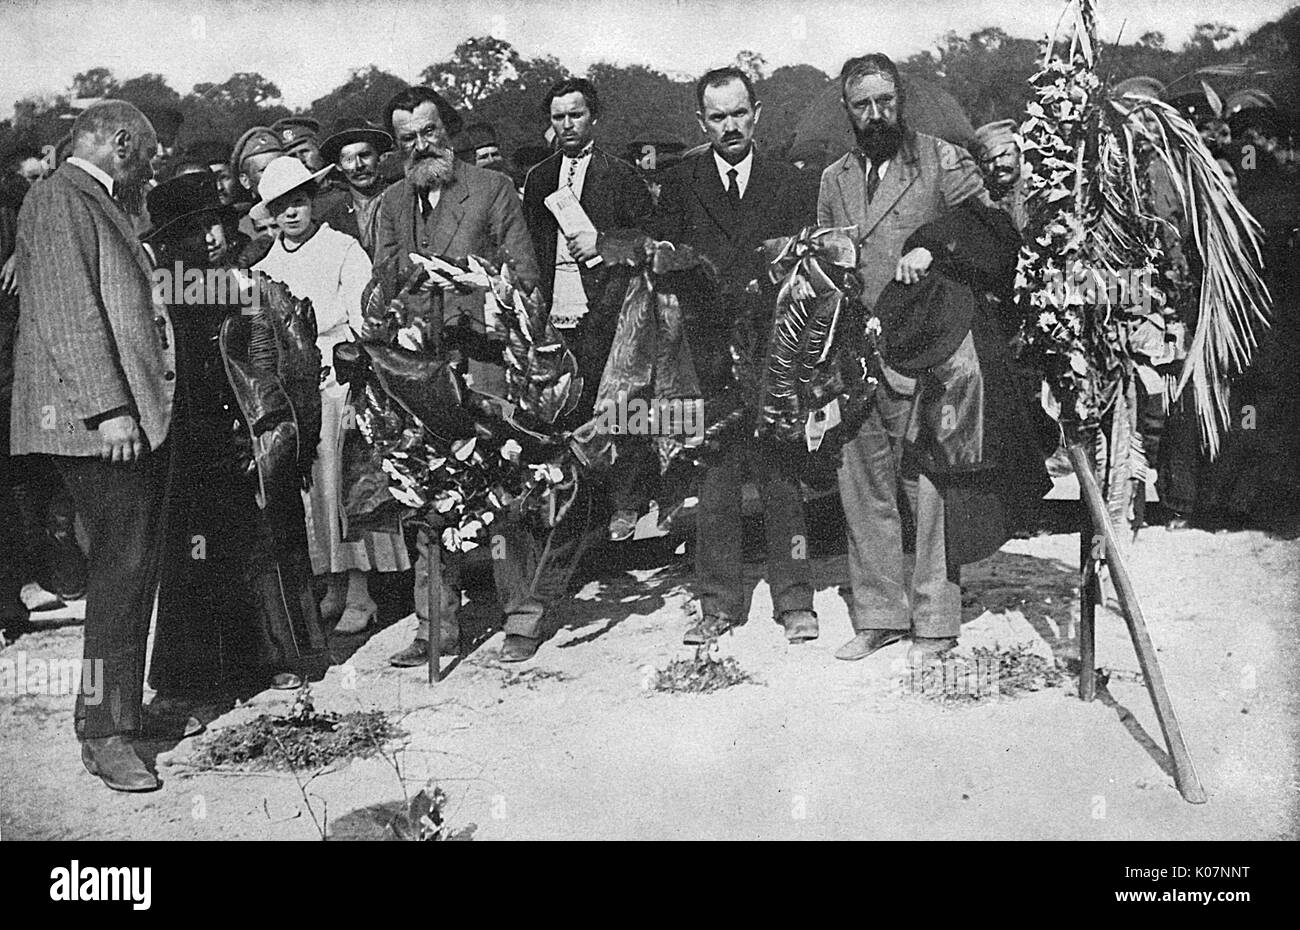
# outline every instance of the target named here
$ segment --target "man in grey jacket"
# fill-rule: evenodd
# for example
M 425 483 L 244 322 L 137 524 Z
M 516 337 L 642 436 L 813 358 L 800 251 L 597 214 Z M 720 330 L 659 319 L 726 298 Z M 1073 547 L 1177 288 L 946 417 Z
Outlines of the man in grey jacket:
M 173 328 L 164 308 L 153 301 L 150 264 L 134 234 L 132 218 L 120 204 L 135 203 L 152 174 L 150 162 L 158 141 L 146 116 L 127 102 L 109 100 L 86 109 L 73 124 L 70 158 L 26 197 L 18 222 L 17 263 L 22 304 L 15 347 L 11 453 L 50 455 L 69 489 L 89 535 L 90 553 L 84 640 L 83 686 L 76 705 L 75 724 L 86 768 L 115 790 L 147 791 L 159 785 L 131 746 L 144 727 L 142 696 L 147 640 L 156 585 L 159 529 L 168 464 L 166 441 L 171 420 L 176 379 Z

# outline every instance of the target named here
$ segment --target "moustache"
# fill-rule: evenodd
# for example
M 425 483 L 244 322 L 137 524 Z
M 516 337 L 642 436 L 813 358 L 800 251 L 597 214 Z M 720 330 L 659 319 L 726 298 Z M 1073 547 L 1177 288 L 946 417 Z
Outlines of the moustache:
M 724 134 L 721 140 L 723 143 L 741 141 L 745 138 L 742 133 L 735 131 L 724 133 Z

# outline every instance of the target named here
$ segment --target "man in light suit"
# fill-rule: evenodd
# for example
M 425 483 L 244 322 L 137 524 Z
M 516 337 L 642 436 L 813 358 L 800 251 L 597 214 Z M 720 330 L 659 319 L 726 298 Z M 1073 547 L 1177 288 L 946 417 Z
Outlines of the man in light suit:
M 594 131 L 602 110 L 595 86 L 584 78 L 567 78 L 548 90 L 545 106 L 561 148 L 530 170 L 524 186 L 524 215 L 539 262 L 540 285 L 551 310 L 551 318 L 577 356 L 585 387 L 577 413 L 581 420 L 590 419 L 631 274 L 628 266 L 588 265 L 598 254 L 598 236 L 607 231 L 636 229 L 648 233 L 652 206 L 649 191 L 633 167 L 593 145 Z M 632 537 L 640 510 L 646 500 L 645 487 L 655 465 L 645 437 L 629 437 L 621 443 L 609 482 L 613 513 L 609 523 L 609 537 L 617 541 Z M 564 238 L 544 199 L 563 186 L 572 188 L 597 232 Z
M 770 331 L 776 295 L 762 286 L 768 279 L 759 248 L 765 240 L 796 234 L 815 220 L 811 192 L 794 167 L 766 157 L 754 147 L 753 134 L 762 110 L 749 77 L 736 68 L 724 68 L 706 73 L 696 84 L 699 125 L 711 144 L 705 152 L 689 157 L 665 174 L 656 219 L 659 237 L 691 246 L 708 256 L 719 271 L 719 286 L 690 298 L 699 308 L 687 330 L 705 398 L 721 393 L 733 382 L 730 343 L 737 320 L 747 316 L 762 338 Z M 775 616 L 790 643 L 808 641 L 819 636 L 806 553 L 806 528 L 797 478 L 785 465 L 792 459 L 773 444 L 741 438 L 706 467 L 701 478 L 696 529 L 696 565 L 699 618 L 684 632 L 683 643 L 699 644 L 747 621 L 749 599 L 743 585 L 741 485 L 748 479 L 759 485 L 767 543 L 767 566 Z
M 944 538 L 944 500 L 929 479 L 904 472 L 903 443 L 917 381 L 884 367 L 871 412 L 857 436 L 843 446 L 838 484 L 848 530 L 849 572 L 852 591 L 850 610 L 855 636 L 835 653 L 838 658 L 854 661 L 913 633 L 913 659 L 951 649 L 959 632 L 961 606 L 959 568 L 948 559 Z M 859 247 L 859 274 L 863 284 L 861 300 L 869 315 L 887 282 L 915 283 L 926 274 L 934 257 L 924 247 L 900 254 L 910 234 L 968 198 L 983 195 L 983 181 L 971 155 L 943 140 L 908 129 L 898 70 L 886 55 L 872 54 L 846 61 L 840 77 L 844 106 L 859 145 L 824 170 L 818 198 L 818 223 L 822 226 L 855 226 Z M 915 566 L 909 582 L 904 567 L 903 519 L 897 503 L 900 488 L 909 503 L 916 531 Z
M 374 262 L 376 267 L 394 261 L 402 278 L 411 271 L 410 252 L 460 259 L 473 254 L 495 259 L 501 249 L 512 259 L 522 280 L 537 282 L 538 268 L 518 197 L 507 175 L 469 165 L 456 159 L 451 139 L 461 127 L 460 116 L 438 93 L 427 87 L 411 87 L 397 94 L 386 106 L 386 120 L 405 163 L 405 177 L 385 191 L 381 200 Z M 563 594 L 574 565 L 564 564 L 563 578 L 538 563 L 537 548 L 529 532 L 518 526 L 503 526 L 498 534 L 505 543 L 505 558 L 493 559 L 494 574 L 506 618 L 501 660 L 520 661 L 533 657 L 542 639 L 542 619 L 547 604 Z M 465 296 L 450 290 L 432 294 L 426 311 L 444 327 L 463 322 L 480 334 L 484 329 L 484 296 L 480 291 Z M 420 623 L 413 643 L 389 659 L 397 667 L 413 667 L 427 662 L 428 636 L 427 576 L 429 560 L 423 541 L 415 573 L 415 601 Z M 505 397 L 504 370 L 499 361 L 469 359 L 467 382 L 476 390 Z M 459 629 L 453 620 L 444 625 L 441 645 L 445 651 L 458 647 Z M 556 546 L 551 546 L 548 562 L 554 566 Z
M 86 109 L 73 124 L 70 158 L 27 195 L 18 222 L 18 273 L 23 302 L 18 323 L 11 425 L 11 452 L 51 456 L 72 495 L 91 540 L 84 638 L 83 694 L 78 695 L 75 722 L 86 767 L 116 791 L 150 791 L 158 785 L 131 744 L 149 722 L 142 714 L 142 691 L 148 633 L 157 578 L 159 527 L 168 462 L 167 443 L 175 386 L 174 337 L 165 308 L 153 301 L 150 265 L 134 234 L 132 219 L 118 203 L 134 203 L 153 174 L 149 164 L 157 143 L 153 128 L 141 112 L 123 101 L 106 101 Z M 84 684 L 97 678 L 101 687 L 87 691 Z

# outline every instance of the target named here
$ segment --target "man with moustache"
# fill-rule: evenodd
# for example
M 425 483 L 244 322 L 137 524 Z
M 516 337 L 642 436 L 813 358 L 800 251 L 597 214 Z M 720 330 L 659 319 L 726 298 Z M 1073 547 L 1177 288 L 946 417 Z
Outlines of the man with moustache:
M 267 166 L 277 158 L 285 154 L 280 138 L 270 127 L 256 126 L 246 131 L 236 142 L 232 150 L 231 161 L 232 170 L 244 192 L 243 197 L 253 203 L 257 201 L 257 187 Z M 272 245 L 273 239 L 257 230 L 251 208 L 239 221 L 238 232 L 250 239 L 249 258 L 255 262 L 266 255 Z
M 1023 232 L 1028 220 L 1025 186 L 1022 174 L 1022 159 L 1015 135 L 1017 124 L 1014 120 L 1002 120 L 983 125 L 975 130 L 976 154 L 989 196 L 994 205 L 1008 214 L 1019 232 Z
M 870 413 L 857 436 L 843 446 L 838 479 L 848 534 L 851 618 L 856 635 L 836 652 L 836 658 L 856 661 L 913 633 L 912 659 L 917 660 L 951 649 L 959 632 L 961 603 L 959 568 L 949 557 L 945 543 L 943 498 L 929 478 L 904 472 L 903 443 L 918 381 L 883 366 Z M 914 232 L 969 198 L 983 194 L 983 181 L 974 160 L 964 150 L 906 126 L 903 87 L 894 63 L 884 54 L 871 54 L 846 61 L 840 76 L 843 104 L 857 139 L 857 147 L 827 167 L 822 175 L 817 208 L 819 226 L 856 226 L 863 305 L 870 315 L 887 283 L 917 284 L 929 269 L 934 256 L 922 246 L 902 254 L 902 246 Z M 903 490 L 916 531 L 915 566 L 909 583 L 904 570 L 903 519 L 897 502 Z
M 651 197 L 634 168 L 593 145 L 593 135 L 602 110 L 595 86 L 584 78 L 569 78 L 550 87 L 544 103 L 561 148 L 529 171 L 524 190 L 524 214 L 540 266 L 540 285 L 550 307 L 551 317 L 577 357 L 585 388 L 577 413 L 581 420 L 590 418 L 630 277 L 630 269 L 601 262 L 593 267 L 586 263 L 599 256 L 598 239 L 602 231 L 626 229 L 648 230 L 652 210 Z M 646 503 L 645 482 L 653 473 L 652 453 L 644 436 L 622 439 L 609 483 L 614 511 L 609 521 L 609 537 L 617 542 L 633 536 L 641 507 Z M 544 199 L 564 185 L 573 191 L 597 231 L 565 238 Z
M 312 206 L 314 214 L 317 206 L 324 208 L 319 218 L 335 229 L 354 236 L 373 259 L 377 242 L 380 197 L 389 185 L 380 176 L 379 165 L 382 156 L 393 149 L 392 135 L 364 121 L 353 119 L 339 122 L 333 133 L 322 143 L 320 150 L 326 162 L 334 165 L 347 186 L 329 201 L 321 200 Z
M 110 99 L 86 108 L 73 123 L 70 158 L 27 195 L 18 222 L 18 271 L 22 305 L 14 363 L 11 452 L 51 456 L 72 495 L 90 538 L 90 561 L 84 636 L 84 660 L 88 669 L 102 669 L 102 689 L 93 701 L 79 694 L 74 719 L 85 766 L 116 791 L 151 791 L 159 785 L 131 745 L 148 723 L 141 712 L 146 649 L 157 579 L 160 526 L 169 456 L 167 443 L 175 389 L 175 336 L 165 308 L 153 300 L 149 262 L 120 203 L 137 201 L 153 174 L 149 163 L 158 142 L 151 124 L 135 106 Z
M 752 138 L 762 110 L 749 78 L 743 71 L 730 67 L 707 72 L 696 84 L 699 126 L 709 141 L 709 149 L 687 158 L 664 176 L 656 221 L 659 237 L 692 246 L 711 258 L 721 277 L 716 289 L 688 297 L 697 312 L 688 315 L 687 335 L 706 398 L 722 392 L 731 380 L 730 342 L 737 319 L 750 316 L 756 332 L 766 335 L 770 329 L 775 303 L 759 249 L 764 240 L 795 234 L 816 220 L 811 195 L 795 168 L 757 152 Z M 767 564 L 775 617 L 793 644 L 818 637 L 806 551 L 806 528 L 797 477 L 785 467 L 791 459 L 772 444 L 740 440 L 705 467 L 701 477 L 696 532 L 696 587 L 700 617 L 687 629 L 682 642 L 698 645 L 746 621 L 748 596 L 744 588 L 741 489 L 746 479 L 758 484 L 767 540 Z
M 405 177 L 382 195 L 374 265 L 395 262 L 401 280 L 412 271 L 411 252 L 460 260 L 471 254 L 494 258 L 503 249 L 524 281 L 537 282 L 538 269 L 517 193 L 506 175 L 457 160 L 451 139 L 461 128 L 461 117 L 435 90 L 417 85 L 398 93 L 386 106 L 386 119 L 405 163 Z M 562 594 L 575 564 L 557 556 L 557 550 L 572 551 L 572 543 L 548 547 L 549 557 L 540 561 L 530 532 L 518 526 L 504 526 L 499 533 L 506 546 L 505 557 L 493 560 L 494 575 L 506 618 L 501 660 L 513 662 L 532 658 L 541 643 L 545 597 Z M 424 539 L 416 567 L 415 596 L 419 627 L 412 644 L 389 659 L 392 665 L 405 668 L 425 664 L 428 655 L 427 584 L 429 560 Z M 429 313 L 442 313 L 444 325 L 458 318 L 468 318 L 473 329 L 484 331 L 484 294 L 460 295 L 450 289 L 430 295 Z M 473 389 L 505 397 L 504 371 L 500 365 L 470 359 L 466 378 Z M 459 629 L 453 617 L 442 628 L 442 648 L 448 652 L 458 647 Z

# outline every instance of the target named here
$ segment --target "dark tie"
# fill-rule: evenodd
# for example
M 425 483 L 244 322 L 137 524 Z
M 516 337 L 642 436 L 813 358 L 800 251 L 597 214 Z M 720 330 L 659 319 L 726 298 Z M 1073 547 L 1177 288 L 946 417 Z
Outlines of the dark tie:
M 880 183 L 879 167 L 869 161 L 868 166 L 866 184 L 866 193 L 868 205 L 872 201 Z
M 737 169 L 733 168 L 727 172 L 728 180 L 727 194 L 733 206 L 739 206 L 741 199 L 741 195 L 738 182 L 738 173 Z

